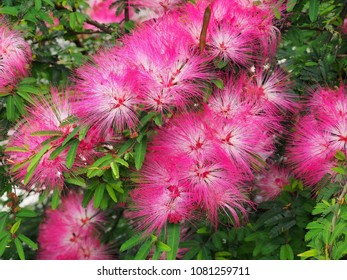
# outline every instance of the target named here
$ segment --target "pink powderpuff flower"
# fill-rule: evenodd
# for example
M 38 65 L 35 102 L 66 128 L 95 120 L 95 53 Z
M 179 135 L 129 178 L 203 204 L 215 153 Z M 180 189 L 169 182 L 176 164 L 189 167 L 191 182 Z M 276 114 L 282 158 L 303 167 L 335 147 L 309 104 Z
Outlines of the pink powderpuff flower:
M 261 201 L 265 201 L 272 200 L 279 195 L 284 187 L 290 184 L 290 175 L 289 170 L 285 168 L 278 165 L 272 164 L 267 169 L 262 171 L 261 173 L 256 176 L 255 181 L 255 186 L 258 191 L 259 189 L 259 196 L 261 197 Z
M 25 77 L 28 73 L 29 65 L 32 59 L 30 47 L 19 32 L 11 30 L 5 21 L 4 18 L 0 17 L 0 95 L 5 94 L 11 91 L 21 79 Z
M 82 120 L 85 124 L 94 126 L 99 128 L 101 136 L 112 127 L 117 131 L 121 131 L 127 128 L 132 129 L 138 123 L 137 114 L 137 107 L 140 101 L 138 95 L 141 90 L 141 88 L 133 77 L 136 73 L 131 69 L 127 68 L 121 58 L 117 53 L 119 49 L 115 48 L 110 50 L 104 51 L 96 55 L 92 58 L 94 63 L 89 63 L 76 70 L 76 89 L 81 93 L 75 105 L 76 113 Z
M 347 18 L 345 18 L 341 29 L 342 34 L 347 34 Z
M 76 193 L 70 193 L 67 197 L 62 199 L 62 204 L 60 208 L 56 210 L 50 210 L 46 213 L 46 217 L 40 228 L 38 240 L 40 247 L 38 258 L 41 259 L 91 259 L 95 260 L 100 259 L 111 259 L 108 246 L 101 244 L 98 237 L 97 225 L 103 221 L 103 216 L 94 209 L 91 202 L 86 208 L 82 208 L 82 196 Z
M 7 154 L 12 165 L 11 169 L 15 177 L 19 181 L 23 181 L 26 176 L 33 157 L 41 151 L 43 154 L 30 178 L 25 183 L 28 188 L 35 188 L 37 191 L 57 186 L 62 188 L 64 181 L 63 173 L 68 171 L 66 164 L 67 148 L 63 151 L 55 158 L 50 159 L 52 152 L 61 145 L 66 138 L 76 127 L 76 123 L 72 123 L 68 121 L 73 115 L 73 99 L 67 95 L 71 93 L 67 90 L 61 94 L 56 90 L 52 88 L 50 97 L 43 97 L 36 100 L 34 105 L 27 109 L 28 113 L 24 121 L 10 138 L 7 147 Z M 95 136 L 95 132 L 91 129 L 83 140 L 77 150 L 77 154 L 74 165 L 84 165 L 86 160 L 98 154 L 93 148 L 106 139 L 105 137 Z
M 320 123 L 310 115 L 301 118 L 295 126 L 293 135 L 288 150 L 288 161 L 292 166 L 294 174 L 305 181 L 306 184 L 311 186 L 316 184 L 327 174 L 333 174 L 331 168 L 334 167 L 334 156 L 336 152 L 330 142 L 329 135 L 322 127 Z
M 203 88 L 205 84 L 213 75 L 210 70 L 210 66 L 207 65 L 208 58 L 200 56 L 192 52 L 190 38 L 186 31 L 176 23 L 179 21 L 178 15 L 172 14 L 156 22 L 148 23 L 132 35 L 125 38 L 124 43 L 125 47 L 122 56 L 129 66 L 137 71 L 136 79 L 144 86 L 141 96 L 141 102 L 145 108 L 155 110 L 160 112 L 165 111 L 169 111 L 173 108 L 183 108 L 192 103 L 191 99 L 201 97 L 203 93 Z
M 270 70 L 265 70 L 257 69 L 254 75 L 250 79 L 245 75 L 243 79 L 245 84 L 244 87 L 244 92 L 248 97 L 253 98 L 257 103 L 261 105 L 264 111 L 273 115 L 277 115 L 281 112 L 289 111 L 290 112 L 294 112 L 295 108 L 296 108 L 295 97 L 293 93 L 291 93 L 290 89 L 291 83 L 289 79 L 288 74 L 281 69 L 277 68 L 272 71 Z
M 176 165 L 185 164 L 175 159 L 168 157 L 163 158 L 154 153 L 147 154 L 145 163 L 140 173 L 139 182 L 139 187 L 135 189 L 131 192 L 131 196 L 133 203 L 132 211 L 130 217 L 139 221 L 138 226 L 141 230 L 145 229 L 149 233 L 154 231 L 159 232 L 168 223 L 177 223 L 188 220 L 191 220 L 193 216 L 192 211 L 194 207 L 191 196 L 186 184 L 180 180 L 179 171 Z
M 335 155 L 339 151 L 347 155 L 346 143 L 347 145 L 347 109 L 346 104 L 347 100 L 346 87 L 341 85 L 338 89 L 319 88 L 312 92 L 306 104 L 307 116 L 302 117 L 296 125 L 292 143 L 288 151 L 289 159 L 293 166 L 295 174 L 302 178 L 310 185 L 315 185 L 327 174 L 334 178 L 336 174 L 332 169 L 338 165 Z
M 177 156 L 183 155 L 195 160 L 202 160 L 216 157 L 216 150 L 214 146 L 214 140 L 212 136 L 212 132 L 206 123 L 204 123 L 200 115 L 185 113 L 171 120 L 164 130 L 159 131 L 151 146 L 153 151 L 157 151 L 159 153 L 163 151 L 170 151 L 170 154 Z
M 218 216 L 219 210 L 234 220 L 236 225 L 240 224 L 238 214 L 242 213 L 243 217 L 247 217 L 247 212 L 243 205 L 249 203 L 242 193 L 239 184 L 243 178 L 243 175 L 235 168 L 223 164 L 223 163 L 211 161 L 191 161 L 189 168 L 186 168 L 180 171 L 184 179 L 188 185 L 194 201 L 198 205 L 207 212 L 208 218 L 216 228 L 218 224 Z
M 214 134 L 216 153 L 221 161 L 229 162 L 231 165 L 236 166 L 240 169 L 240 172 L 244 172 L 248 174 L 248 176 L 252 176 L 252 169 L 253 165 L 258 163 L 258 159 L 263 157 L 261 155 L 266 154 L 274 149 L 273 148 L 274 141 L 270 140 L 271 134 L 264 121 L 268 119 L 249 115 L 249 118 L 245 118 L 241 115 L 236 115 L 233 119 L 228 119 L 217 116 L 206 109 L 204 116 L 205 122 L 209 124 Z

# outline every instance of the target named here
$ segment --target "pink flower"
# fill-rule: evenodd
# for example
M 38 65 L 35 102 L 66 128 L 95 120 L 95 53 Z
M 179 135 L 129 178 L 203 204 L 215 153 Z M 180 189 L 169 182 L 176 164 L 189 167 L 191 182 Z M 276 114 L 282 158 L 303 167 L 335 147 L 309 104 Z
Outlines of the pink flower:
M 0 95 L 5 94 L 11 91 L 21 79 L 25 77 L 28 73 L 29 65 L 31 61 L 32 57 L 30 48 L 19 32 L 11 30 L 9 26 L 6 23 L 4 19 L 0 17 Z
M 137 71 L 134 78 L 145 88 L 141 93 L 141 103 L 148 109 L 159 111 L 169 111 L 173 108 L 184 108 L 191 103 L 191 98 L 202 97 L 204 84 L 212 77 L 210 66 L 205 63 L 209 60 L 194 53 L 191 48 L 191 39 L 185 30 L 176 23 L 180 20 L 176 14 L 171 15 L 150 24 L 146 24 L 131 36 L 128 36 L 124 41 L 125 47 L 121 55 L 129 66 Z
M 101 244 L 98 238 L 97 226 L 103 219 L 102 215 L 95 210 L 90 202 L 86 209 L 82 207 L 82 196 L 75 193 L 70 193 L 66 198 L 62 199 L 62 206 L 57 210 L 51 210 L 47 212 L 45 221 L 41 224 L 38 240 L 40 247 L 38 259 L 47 259 L 51 260 L 56 259 L 91 259 L 95 260 L 110 259 L 112 258 L 108 250 L 110 249 L 105 245 Z
M 290 175 L 288 169 L 273 164 L 268 167 L 268 169 L 264 170 L 256 176 L 255 183 L 256 189 L 260 190 L 259 195 L 262 201 L 273 200 L 277 196 L 278 196 L 284 187 L 290 184 L 290 179 L 289 181 Z
M 140 182 L 139 187 L 132 191 L 131 195 L 134 206 L 133 207 L 134 212 L 131 213 L 131 217 L 139 220 L 139 228 L 144 229 L 148 232 L 156 231 L 160 232 L 167 222 L 172 223 L 178 223 L 192 218 L 193 202 L 187 185 L 180 179 L 179 170 L 177 166 L 185 163 L 176 162 L 176 160 L 168 157 L 164 159 L 153 153 L 147 155 L 145 163 L 140 174 Z
M 77 70 L 76 86 L 77 90 L 81 93 L 75 105 L 76 113 L 86 124 L 96 126 L 101 134 L 113 127 L 116 131 L 121 131 L 126 128 L 134 128 L 138 121 L 136 110 L 139 102 L 138 93 L 141 88 L 131 76 L 136 75 L 132 69 L 127 68 L 123 61 L 117 53 L 118 48 L 101 52 L 93 57 L 94 63 L 90 63 L 82 67 Z
M 245 88 L 245 92 L 250 98 L 254 98 L 255 102 L 261 105 L 264 110 L 265 111 L 272 114 L 278 114 L 278 112 L 288 111 L 293 112 L 296 107 L 294 100 L 294 96 L 290 89 L 291 83 L 288 74 L 281 69 L 277 68 L 272 71 L 270 70 L 265 70 L 257 69 L 255 75 L 249 79 L 244 75 Z
M 257 60 L 262 57 L 267 57 L 274 54 L 279 35 L 279 31 L 274 25 L 274 4 L 269 5 L 264 3 L 261 5 L 256 5 L 251 1 L 219 0 L 212 1 L 206 0 L 198 1 L 196 5 L 192 4 L 186 4 L 182 18 L 182 25 L 190 34 L 196 46 L 198 47 L 203 18 L 206 7 L 210 6 L 211 10 L 211 16 L 207 30 L 206 45 L 206 51 L 214 58 L 218 58 L 242 66 L 249 66 L 252 61 Z
M 293 167 L 294 174 L 303 179 L 309 185 L 314 185 L 317 183 L 328 173 L 332 174 L 331 167 L 333 167 L 332 162 L 334 158 L 334 151 L 329 141 L 329 135 L 320 127 L 319 123 L 310 116 L 301 119 L 296 125 L 290 147 L 288 149 L 288 158 Z
M 34 156 L 43 150 L 43 154 L 30 178 L 25 185 L 30 188 L 34 186 L 37 191 L 57 186 L 62 188 L 64 181 L 63 173 L 68 171 L 66 164 L 66 157 L 69 147 L 62 151 L 56 158 L 50 159 L 52 152 L 61 145 L 68 135 L 76 128 L 77 124 L 69 119 L 74 118 L 73 100 L 67 95 L 71 93 L 67 90 L 61 94 L 56 90 L 52 89 L 51 94 L 48 98 L 44 97 L 37 99 L 32 107 L 28 108 L 28 112 L 24 122 L 20 124 L 16 131 L 10 138 L 7 146 L 9 161 L 12 165 L 11 170 L 18 181 L 23 181 L 29 170 L 28 170 Z M 78 147 L 74 166 L 84 165 L 98 154 L 94 149 L 101 142 L 106 141 L 106 137 L 111 138 L 108 136 L 95 136 L 95 129 L 90 129 L 89 131 Z M 75 134 L 74 139 L 78 138 L 78 134 Z

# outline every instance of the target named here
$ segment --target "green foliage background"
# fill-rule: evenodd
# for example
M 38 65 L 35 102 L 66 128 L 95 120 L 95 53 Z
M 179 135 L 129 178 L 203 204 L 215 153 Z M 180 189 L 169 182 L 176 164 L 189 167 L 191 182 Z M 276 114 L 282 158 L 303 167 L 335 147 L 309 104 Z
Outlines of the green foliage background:
M 115 259 L 145 259 L 154 247 L 153 259 L 158 258 L 165 252 L 168 259 L 176 259 L 177 248 L 187 248 L 184 259 L 346 259 L 347 250 L 346 159 L 341 155 L 336 155 L 340 162 L 341 185 L 331 183 L 327 180 L 314 190 L 306 189 L 300 181 L 293 179 L 291 183 L 275 201 L 265 202 L 250 210 L 249 220 L 241 228 L 235 228 L 225 219 L 217 231 L 204 222 L 191 228 L 187 240 L 179 241 L 179 225 L 169 225 L 167 234 L 153 235 L 147 238 L 137 234 L 123 217 L 124 209 L 116 204 L 126 201 L 128 192 L 132 184 L 126 180 L 129 176 L 129 164 L 139 169 L 143 163 L 147 140 L 154 126 L 161 124 L 161 118 L 155 114 L 143 114 L 138 137 L 133 139 L 128 135 L 129 141 L 117 148 L 119 159 L 107 154 L 93 164 L 92 168 L 73 178 L 65 178 L 68 188 L 84 188 L 84 206 L 94 197 L 94 206 L 103 209 L 108 217 L 102 241 L 113 244 Z M 101 47 L 113 46 L 122 35 L 131 31 L 135 24 L 132 20 L 121 24 L 103 25 L 93 21 L 83 12 L 87 6 L 85 0 L 3 0 L 0 4 L 0 14 L 4 14 L 16 29 L 20 30 L 32 47 L 33 59 L 30 77 L 23 80 L 18 86 L 14 94 L 0 97 L 0 143 L 5 144 L 8 131 L 25 112 L 25 107 L 31 103 L 33 96 L 46 94 L 51 86 L 65 87 L 69 85 L 69 78 L 75 69 L 87 61 L 89 55 L 94 53 Z M 278 17 L 277 26 L 281 30 L 282 38 L 277 55 L 277 60 L 283 68 L 290 72 L 294 83 L 294 90 L 303 99 L 309 90 L 319 85 L 333 87 L 346 84 L 347 64 L 347 36 L 340 31 L 347 13 L 347 3 L 342 0 L 288 0 L 284 17 Z M 52 195 L 42 193 L 37 204 L 18 209 L 18 204 L 33 193 L 24 191 L 18 192 L 8 172 L 8 166 L 1 145 L 0 150 L 1 162 L 0 171 L 0 205 L 9 205 L 0 212 L 0 258 L 5 259 L 35 259 L 38 247 L 36 243 L 39 224 L 42 220 L 45 209 L 58 207 L 60 194 L 56 189 Z M 85 22 L 97 26 L 99 31 L 86 30 L 83 26 Z M 119 7 L 118 12 L 122 14 L 124 7 L 121 0 L 115 2 Z M 58 25 L 53 22 L 51 15 L 59 20 Z

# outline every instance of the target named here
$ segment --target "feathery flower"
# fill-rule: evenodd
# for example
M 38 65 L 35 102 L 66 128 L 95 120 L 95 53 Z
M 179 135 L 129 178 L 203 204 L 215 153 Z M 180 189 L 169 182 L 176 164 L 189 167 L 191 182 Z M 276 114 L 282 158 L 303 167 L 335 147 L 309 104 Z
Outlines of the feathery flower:
M 107 252 L 109 247 L 100 243 L 98 239 L 98 233 L 96 227 L 103 219 L 102 215 L 94 209 L 91 202 L 86 208 L 82 208 L 82 196 L 76 193 L 70 193 L 67 197 L 62 199 L 62 204 L 60 208 L 56 210 L 49 210 L 46 214 L 46 218 L 40 227 L 38 241 L 40 246 L 39 259 L 90 259 L 94 260 L 111 259 L 111 255 Z
M 113 127 L 119 132 L 126 128 L 133 128 L 138 122 L 136 110 L 139 102 L 138 93 L 141 89 L 137 82 L 131 77 L 135 74 L 133 70 L 128 68 L 117 54 L 118 48 L 101 52 L 93 57 L 93 62 L 85 65 L 77 70 L 76 85 L 77 90 L 81 93 L 75 105 L 76 113 L 86 124 L 98 127 L 101 134 Z
M 29 67 L 29 63 L 31 62 L 31 51 L 29 46 L 20 33 L 16 31 L 11 30 L 2 17 L 0 17 L 0 95 L 11 91 L 13 87 L 15 87 L 19 80 L 23 78 L 27 75 Z
M 273 164 L 267 168 L 269 169 L 264 170 L 256 176 L 255 181 L 255 186 L 259 191 L 259 196 L 261 197 L 261 201 L 273 200 L 277 196 L 278 196 L 284 187 L 290 184 L 290 179 L 289 181 L 290 175 L 289 170 L 283 167 Z
M 49 188 L 57 186 L 62 188 L 64 180 L 63 173 L 68 171 L 66 164 L 67 149 L 63 150 L 55 159 L 50 159 L 52 152 L 63 143 L 66 138 L 75 128 L 76 124 L 68 121 L 73 115 L 73 100 L 68 97 L 69 92 L 66 91 L 61 94 L 56 90 L 52 89 L 51 94 L 48 98 L 44 97 L 37 99 L 34 105 L 28 109 L 28 113 L 23 123 L 21 123 L 16 131 L 10 138 L 7 147 L 7 153 L 9 157 L 9 161 L 12 165 L 11 169 L 15 177 L 18 181 L 22 181 L 26 176 L 33 157 L 43 150 L 43 154 L 30 178 L 25 182 L 27 187 L 33 187 L 37 190 Z M 86 136 L 80 143 L 74 165 L 85 165 L 92 157 L 98 155 L 94 149 L 97 144 L 106 140 L 105 137 L 96 136 L 94 130 L 90 129 Z
M 148 109 L 156 110 L 160 112 L 169 110 L 173 108 L 184 108 L 190 103 L 190 99 L 196 97 L 201 97 L 203 93 L 202 89 L 204 85 L 212 76 L 209 67 L 206 63 L 208 59 L 194 53 L 191 49 L 191 39 L 186 31 L 176 23 L 179 21 L 178 15 L 172 14 L 155 22 L 145 24 L 142 28 L 137 30 L 132 36 L 128 36 L 124 41 L 126 47 L 123 51 L 122 56 L 129 66 L 137 71 L 136 79 L 144 86 L 141 96 L 141 103 Z
M 179 177 L 177 166 L 181 164 L 172 158 L 165 158 L 165 160 L 154 153 L 150 153 L 146 155 L 146 160 L 140 174 L 140 182 L 139 187 L 132 191 L 131 195 L 134 206 L 133 207 L 134 212 L 131 213 L 131 218 L 140 219 L 139 228 L 145 229 L 149 232 L 155 231 L 159 231 L 164 227 L 167 222 L 174 223 L 178 223 L 192 218 L 193 203 L 187 186 Z
M 261 104 L 263 110 L 271 114 L 275 114 L 275 116 L 279 112 L 287 111 L 292 112 L 296 109 L 296 105 L 294 102 L 294 95 L 291 93 L 290 88 L 291 83 L 289 80 L 288 74 L 280 68 L 277 68 L 273 70 L 274 71 L 257 69 L 255 74 L 249 79 L 244 75 L 245 88 L 245 92 L 249 97 L 254 98 L 256 103 Z

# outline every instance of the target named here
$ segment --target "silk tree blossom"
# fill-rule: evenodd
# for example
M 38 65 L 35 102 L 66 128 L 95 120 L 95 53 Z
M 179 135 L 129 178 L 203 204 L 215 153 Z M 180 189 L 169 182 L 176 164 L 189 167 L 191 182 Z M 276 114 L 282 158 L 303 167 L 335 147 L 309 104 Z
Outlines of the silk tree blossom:
M 31 177 L 25 182 L 27 188 L 34 188 L 38 191 L 44 189 L 55 187 L 63 187 L 64 179 L 63 173 L 68 171 L 66 164 L 66 157 L 68 149 L 63 150 L 56 158 L 50 158 L 53 151 L 60 146 L 66 138 L 76 127 L 76 123 L 69 121 L 74 115 L 73 100 L 68 95 L 72 93 L 67 90 L 61 93 L 52 88 L 50 96 L 37 99 L 32 106 L 27 109 L 28 113 L 25 118 L 16 131 L 10 138 L 7 147 L 8 162 L 12 165 L 11 170 L 18 181 L 23 181 L 28 173 L 28 169 L 34 157 L 42 151 L 42 156 L 38 162 Z M 81 140 L 76 155 L 74 166 L 83 166 L 91 161 L 92 158 L 98 155 L 98 152 L 94 150 L 98 144 L 113 138 L 109 132 L 107 136 L 100 136 L 95 134 L 95 129 L 90 129 L 83 140 Z
M 45 219 L 41 225 L 38 238 L 39 246 L 39 251 L 38 258 L 51 260 L 58 259 L 65 259 L 96 260 L 111 259 L 108 246 L 101 244 L 98 237 L 99 233 L 97 228 L 103 220 L 103 216 L 94 209 L 91 201 L 86 208 L 82 208 L 82 196 L 76 193 L 70 193 L 67 197 L 63 198 L 61 207 L 56 210 L 48 210 Z
M 209 6 L 211 10 L 211 16 L 207 30 L 206 45 L 206 52 L 211 54 L 211 58 L 216 58 L 242 66 L 248 66 L 258 58 L 270 56 L 275 53 L 275 50 L 279 36 L 279 32 L 274 25 L 275 16 L 274 13 L 274 5 L 271 4 L 257 5 L 248 1 L 239 1 L 233 0 L 229 1 L 225 0 L 217 0 L 213 1 L 207 0 L 203 0 L 193 4 L 186 4 L 181 23 L 191 36 L 196 47 L 199 46 L 200 33 L 205 9 Z
M 169 111 L 174 108 L 184 108 L 191 103 L 191 98 L 201 97 L 203 93 L 203 88 L 205 84 L 213 75 L 210 68 L 207 64 L 208 58 L 200 56 L 192 51 L 191 46 L 191 39 L 187 32 L 177 24 L 179 17 L 175 14 L 171 14 L 155 22 L 146 24 L 131 36 L 124 39 L 125 48 L 123 50 L 122 57 L 130 67 L 136 70 L 134 79 L 138 80 L 144 88 L 140 97 L 141 103 L 147 109 L 155 110 L 159 112 L 165 111 Z
M 29 66 L 32 59 L 30 47 L 19 32 L 10 29 L 10 28 L 2 17 L 0 17 L 0 95 L 8 93 L 15 87 L 18 82 L 28 74 Z
M 172 120 L 164 130 L 159 131 L 157 136 L 153 142 L 152 149 L 158 152 L 170 150 L 171 153 L 176 156 L 186 156 L 191 159 L 196 160 L 202 160 L 216 157 L 216 151 L 212 132 L 208 125 L 202 121 L 201 115 L 188 114 L 184 114 Z
M 288 150 L 288 157 L 293 167 L 293 171 L 296 175 L 304 180 L 308 185 L 316 185 L 327 173 L 333 177 L 336 175 L 332 168 L 337 166 L 337 160 L 335 156 L 338 151 L 343 152 L 346 156 L 347 152 L 346 148 L 347 140 L 347 125 L 346 104 L 347 100 L 345 87 L 342 86 L 336 90 L 318 88 L 315 92 L 311 93 L 310 99 L 306 103 L 308 114 L 300 118 L 294 128 L 293 139 Z M 325 108 L 324 112 L 320 108 Z
M 188 186 L 180 177 L 179 173 L 180 169 L 176 166 L 182 164 L 174 159 L 168 157 L 164 160 L 155 153 L 149 153 L 140 174 L 140 182 L 139 187 L 132 191 L 131 195 L 134 206 L 133 211 L 129 216 L 139 220 L 138 227 L 141 229 L 146 229 L 147 232 L 159 231 L 164 227 L 167 222 L 172 223 L 177 223 L 193 219 L 192 211 L 194 207 L 193 201 Z
M 257 202 L 272 200 L 280 194 L 284 187 L 290 184 L 290 174 L 288 169 L 283 167 L 276 164 L 273 164 L 256 176 L 255 181 L 255 187 L 259 192 L 258 196 L 260 196 L 260 201 Z
M 98 54 L 93 57 L 93 63 L 89 63 L 77 70 L 76 89 L 81 93 L 78 100 L 75 105 L 76 109 L 76 114 L 81 118 L 84 123 L 98 127 L 101 134 L 113 127 L 116 131 L 121 131 L 126 128 L 132 129 L 138 122 L 136 110 L 140 101 L 138 96 L 141 88 L 133 77 L 136 73 L 127 67 L 118 55 L 118 48 L 105 51 Z
M 312 116 L 308 116 L 299 120 L 295 126 L 293 136 L 290 147 L 288 149 L 288 159 L 292 166 L 294 174 L 304 180 L 307 185 L 314 185 L 320 181 L 323 178 L 325 174 L 333 174 L 331 168 L 334 167 L 334 156 L 335 154 L 332 146 L 329 141 L 329 135 Z
M 290 112 L 294 112 L 297 106 L 295 102 L 294 103 L 295 98 L 294 94 L 290 91 L 291 82 L 290 82 L 288 74 L 280 68 L 277 68 L 273 70 L 269 70 L 257 69 L 254 75 L 249 79 L 245 73 L 243 78 L 244 80 L 245 94 L 249 96 L 250 98 L 254 98 L 256 103 L 262 106 L 264 111 L 273 115 L 277 115 L 281 112 L 287 111 Z

